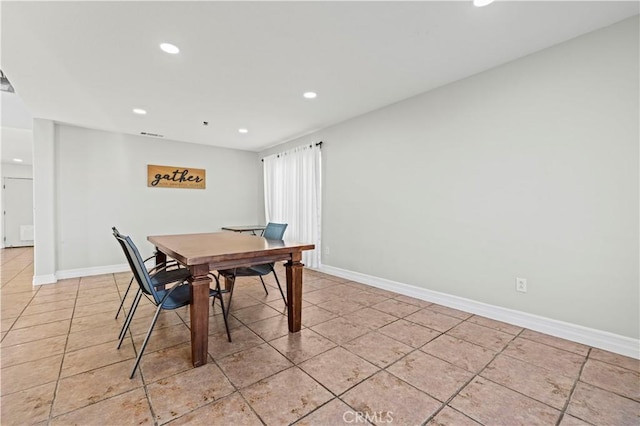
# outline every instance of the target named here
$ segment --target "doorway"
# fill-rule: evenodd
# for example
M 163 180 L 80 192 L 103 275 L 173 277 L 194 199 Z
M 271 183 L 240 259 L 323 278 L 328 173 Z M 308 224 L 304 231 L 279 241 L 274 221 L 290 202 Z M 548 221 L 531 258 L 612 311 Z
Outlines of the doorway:
M 33 208 L 33 179 L 27 178 L 15 178 L 5 177 L 3 183 L 3 192 L 4 210 L 3 214 L 4 226 L 4 247 L 21 247 L 34 245 Z

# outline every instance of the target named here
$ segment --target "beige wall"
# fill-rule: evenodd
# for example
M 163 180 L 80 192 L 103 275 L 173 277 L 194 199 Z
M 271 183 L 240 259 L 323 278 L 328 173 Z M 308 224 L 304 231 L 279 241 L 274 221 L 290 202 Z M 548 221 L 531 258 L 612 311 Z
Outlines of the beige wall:
M 131 235 L 144 256 L 150 254 L 154 248 L 145 240 L 151 234 L 187 233 L 219 231 L 222 225 L 257 223 L 262 207 L 257 201 L 260 183 L 260 162 L 256 153 L 252 152 L 217 148 L 194 144 L 94 130 L 66 125 L 55 124 L 53 161 L 55 201 L 54 226 L 55 253 L 41 254 L 55 258 L 55 272 L 101 267 L 126 263 L 120 249 L 111 235 L 111 226 L 117 226 L 121 232 Z M 189 189 L 147 188 L 147 164 L 189 167 L 206 169 L 207 186 L 204 190 Z M 50 271 L 38 271 L 42 276 L 54 273 Z
M 323 264 L 423 288 L 637 339 L 639 335 L 639 118 L 638 16 L 613 26 L 583 36 L 472 77 L 376 111 L 266 151 L 262 155 L 305 143 L 323 140 L 323 244 L 331 253 L 323 256 Z M 528 293 L 515 292 L 515 277 L 528 278 Z

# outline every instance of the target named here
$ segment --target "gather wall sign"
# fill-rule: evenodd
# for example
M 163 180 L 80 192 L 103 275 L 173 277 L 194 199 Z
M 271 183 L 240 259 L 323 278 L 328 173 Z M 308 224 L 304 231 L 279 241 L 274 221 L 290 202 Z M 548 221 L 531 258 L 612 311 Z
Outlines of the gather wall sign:
M 169 166 L 147 165 L 147 175 L 148 187 L 182 188 L 183 189 L 206 189 L 206 180 L 205 169 L 201 169 Z

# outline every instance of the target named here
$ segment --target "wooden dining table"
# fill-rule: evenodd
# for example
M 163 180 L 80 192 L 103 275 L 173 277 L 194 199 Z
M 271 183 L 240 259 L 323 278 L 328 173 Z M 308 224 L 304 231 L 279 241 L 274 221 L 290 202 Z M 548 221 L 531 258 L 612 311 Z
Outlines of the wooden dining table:
M 208 345 L 209 291 L 211 279 L 209 275 L 210 271 L 236 268 L 285 260 L 287 291 L 288 328 L 291 333 L 298 332 L 301 328 L 301 315 L 303 271 L 304 266 L 301 262 L 303 251 L 315 249 L 314 244 L 277 240 L 269 240 L 259 236 L 233 232 L 148 236 L 148 241 L 156 246 L 156 263 L 164 263 L 168 257 L 176 260 L 190 270 L 191 275 L 189 279 L 191 294 L 190 317 L 192 361 L 194 368 L 207 363 Z

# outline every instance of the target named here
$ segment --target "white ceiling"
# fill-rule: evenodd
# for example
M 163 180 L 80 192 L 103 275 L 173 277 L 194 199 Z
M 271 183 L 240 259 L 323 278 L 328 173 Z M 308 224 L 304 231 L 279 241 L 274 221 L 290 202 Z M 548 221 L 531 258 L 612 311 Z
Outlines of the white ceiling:
M 442 2 L 12 2 L 2 1 L 1 69 L 6 73 L 33 116 L 81 126 L 133 134 L 148 132 L 162 134 L 165 138 L 231 148 L 257 151 L 463 78 L 638 14 L 638 1 L 498 2 L 483 8 L 475 8 L 470 1 Z M 161 42 L 172 42 L 182 50 L 178 55 L 169 55 L 157 48 Z M 310 90 L 319 93 L 315 100 L 304 100 L 302 93 Z M 148 110 L 147 116 L 133 115 L 133 107 Z M 238 134 L 239 127 L 249 128 L 249 134 Z

